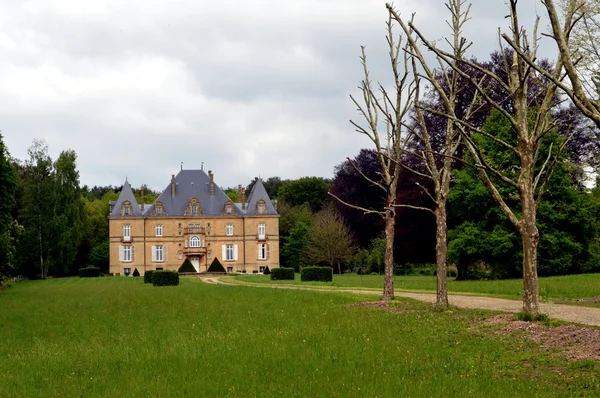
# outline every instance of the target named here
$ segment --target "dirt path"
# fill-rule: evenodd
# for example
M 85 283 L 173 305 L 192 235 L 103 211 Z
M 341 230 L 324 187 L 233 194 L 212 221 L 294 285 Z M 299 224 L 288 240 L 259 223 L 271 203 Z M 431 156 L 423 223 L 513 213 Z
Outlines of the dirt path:
M 600 308 L 585 307 L 560 304 L 541 303 L 541 308 L 542 312 L 548 314 L 549 318 L 570 322 L 596 326 L 600 326 Z M 451 295 L 450 294 L 449 299 L 451 305 L 462 308 L 491 310 L 516 313 L 522 311 L 522 301 L 478 296 Z M 203 279 L 206 283 L 234 286 L 248 286 L 252 287 L 285 289 L 336 292 L 377 296 L 381 296 L 381 292 L 377 291 L 356 289 L 327 289 L 306 287 L 287 285 L 263 285 L 244 283 L 229 283 L 213 277 Z M 425 302 L 435 302 L 435 294 L 429 293 L 419 293 L 396 291 L 394 296 L 409 298 Z

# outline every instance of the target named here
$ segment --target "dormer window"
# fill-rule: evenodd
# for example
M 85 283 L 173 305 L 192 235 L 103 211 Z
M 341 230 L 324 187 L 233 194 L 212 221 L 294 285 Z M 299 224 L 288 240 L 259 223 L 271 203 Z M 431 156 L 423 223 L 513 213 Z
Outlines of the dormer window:
M 266 206 L 265 201 L 261 199 L 257 203 L 257 210 L 256 208 L 257 214 L 265 214 L 266 212 Z
M 228 200 L 225 204 L 224 214 L 227 215 L 231 215 L 234 213 L 233 210 L 234 205 L 232 201 L 230 200 Z
M 131 209 L 131 205 L 129 201 L 124 201 L 122 205 L 122 210 L 121 214 L 124 216 L 129 216 L 132 214 Z
M 161 201 L 157 201 L 154 207 L 153 215 L 160 216 L 165 215 L 165 214 L 162 202 Z
M 188 209 L 186 210 L 185 214 L 194 216 L 203 214 L 203 212 L 200 206 L 198 199 L 194 198 L 191 198 L 189 204 Z

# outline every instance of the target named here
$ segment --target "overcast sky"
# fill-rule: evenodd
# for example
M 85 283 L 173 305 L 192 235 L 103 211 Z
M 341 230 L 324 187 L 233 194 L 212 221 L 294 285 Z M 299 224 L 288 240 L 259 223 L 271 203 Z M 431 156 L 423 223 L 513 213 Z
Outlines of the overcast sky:
M 366 45 L 374 80 L 387 79 L 385 40 L 386 2 L 375 0 L 229 0 L 0 0 L 0 127 L 11 155 L 24 160 L 34 137 L 46 140 L 53 158 L 69 147 L 77 152 L 82 185 L 120 185 L 127 176 L 134 187 L 146 182 L 153 189 L 163 189 L 184 161 L 184 168 L 200 168 L 201 162 L 215 173 L 215 180 L 221 187 L 248 183 L 254 176 L 292 178 L 310 175 L 332 177 L 334 166 L 369 144 L 348 123 L 349 118 L 360 120 L 348 96 L 355 91 L 361 78 L 360 45 Z M 497 27 L 507 27 L 505 0 L 475 0 L 466 36 L 473 41 L 472 54 L 484 59 L 497 45 Z M 434 40 L 448 33 L 444 0 L 399 0 L 395 4 L 405 15 L 416 11 L 418 25 Z M 529 28 L 541 7 L 538 0 L 523 0 L 521 22 Z

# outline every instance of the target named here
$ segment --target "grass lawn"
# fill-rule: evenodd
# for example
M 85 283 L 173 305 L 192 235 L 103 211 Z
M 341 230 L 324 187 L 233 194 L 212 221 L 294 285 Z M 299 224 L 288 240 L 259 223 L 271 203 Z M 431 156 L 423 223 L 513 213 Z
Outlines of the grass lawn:
M 550 300 L 573 299 L 600 296 L 600 274 L 583 274 L 554 277 L 539 278 L 539 289 L 541 298 L 546 301 Z M 296 281 L 271 281 L 268 275 L 257 275 L 239 276 L 228 280 L 237 281 L 259 283 L 291 284 L 334 287 L 338 288 L 349 287 L 358 287 L 379 290 L 383 288 L 383 275 L 333 275 L 333 282 L 301 282 L 299 274 L 296 274 Z M 451 278 L 448 282 L 449 291 L 455 293 L 468 293 L 517 299 L 521 298 L 523 283 L 521 279 L 485 281 L 456 281 Z M 433 276 L 395 276 L 395 285 L 396 289 L 411 290 L 421 290 L 435 292 L 437 279 Z
M 107 277 L 94 279 L 74 278 L 21 282 L 0 292 L 0 396 L 108 396 L 112 397 L 149 396 L 329 397 L 476 396 L 512 397 L 593 396 L 600 394 L 597 362 L 573 363 L 514 335 L 498 335 L 472 325 L 489 313 L 463 310 L 442 313 L 434 311 L 430 305 L 402 299 L 397 305 L 408 313 L 392 313 L 378 309 L 350 306 L 353 302 L 366 299 L 345 294 L 211 285 L 195 280 L 182 280 L 181 286 L 155 288 L 138 278 Z

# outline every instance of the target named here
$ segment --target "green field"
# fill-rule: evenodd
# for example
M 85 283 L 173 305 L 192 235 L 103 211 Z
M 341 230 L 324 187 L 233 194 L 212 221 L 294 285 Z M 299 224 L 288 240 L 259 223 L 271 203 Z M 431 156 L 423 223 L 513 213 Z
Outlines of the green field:
M 157 288 L 143 284 L 140 278 L 108 278 L 92 279 L 69 278 L 18 283 L 0 292 L 0 396 L 101 396 L 118 397 L 141 396 L 343 397 L 520 396 L 597 396 L 600 392 L 597 363 L 573 363 L 518 337 L 494 334 L 487 328 L 474 324 L 490 313 L 462 310 L 436 312 L 430 305 L 407 300 L 398 301 L 397 305 L 408 313 L 392 313 L 379 309 L 352 307 L 352 303 L 367 298 L 335 293 L 209 285 L 196 280 L 182 280 L 181 286 Z
M 539 278 L 539 289 L 542 300 L 555 300 L 600 297 L 600 274 L 583 274 L 554 277 Z M 333 282 L 301 282 L 299 274 L 296 274 L 296 281 L 271 281 L 268 275 L 256 275 L 240 276 L 227 280 L 256 283 L 291 284 L 338 288 L 357 287 L 371 289 L 383 289 L 383 275 L 334 275 Z M 517 299 L 521 298 L 523 283 L 521 279 L 483 281 L 456 281 L 452 278 L 448 279 L 448 288 L 451 293 L 468 293 Z M 395 276 L 394 283 L 396 289 L 436 292 L 436 278 L 432 276 Z

